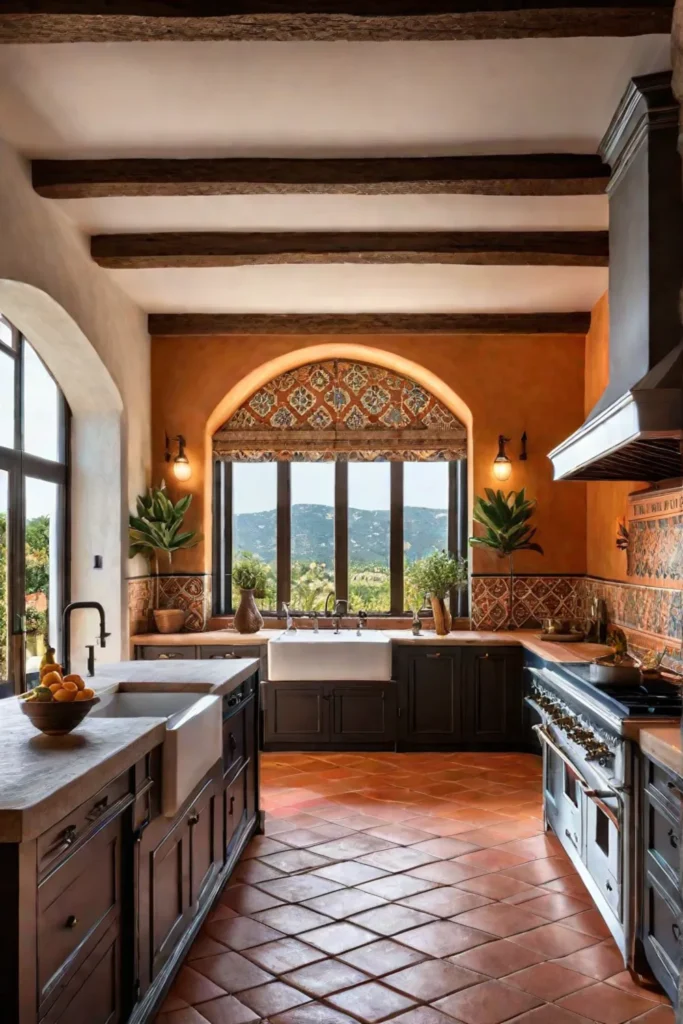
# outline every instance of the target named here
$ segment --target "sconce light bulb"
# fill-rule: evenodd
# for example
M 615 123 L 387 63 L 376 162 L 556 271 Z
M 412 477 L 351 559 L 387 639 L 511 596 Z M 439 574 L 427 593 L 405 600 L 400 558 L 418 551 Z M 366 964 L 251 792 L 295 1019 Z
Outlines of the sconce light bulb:
M 493 473 L 496 479 L 501 482 L 507 481 L 510 478 L 512 470 L 512 464 L 507 458 L 506 460 L 494 461 L 493 466 Z
M 182 482 L 189 480 L 192 474 L 192 469 L 186 457 L 179 457 L 174 460 L 173 467 L 173 472 L 176 479 Z

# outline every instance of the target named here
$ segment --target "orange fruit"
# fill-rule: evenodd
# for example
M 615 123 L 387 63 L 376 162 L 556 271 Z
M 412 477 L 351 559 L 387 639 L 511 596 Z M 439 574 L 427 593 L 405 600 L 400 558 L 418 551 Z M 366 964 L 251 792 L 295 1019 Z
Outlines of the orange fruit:
M 76 693 L 79 689 L 76 683 L 72 681 L 63 681 L 62 686 L 65 690 Z
M 54 683 L 49 686 L 49 689 L 53 695 L 58 690 L 62 688 L 62 683 L 60 682 L 58 683 Z
M 70 702 L 74 700 L 78 691 L 76 690 L 67 690 L 62 687 L 56 691 L 53 695 L 54 700 L 60 702 Z
M 61 676 L 62 672 L 62 666 L 56 663 L 54 664 L 50 664 L 43 666 L 40 670 L 40 676 L 41 680 L 47 675 L 53 672 L 60 676 Z
M 77 685 L 78 689 L 82 691 L 85 687 L 85 683 L 81 676 L 77 674 L 70 674 L 64 677 L 64 682 L 72 682 Z
M 83 700 L 87 700 L 91 699 L 96 695 L 93 689 L 86 687 L 77 695 Z
M 43 676 L 41 680 L 41 685 L 49 687 L 57 683 L 62 684 L 62 678 L 60 673 L 55 671 L 51 671 Z

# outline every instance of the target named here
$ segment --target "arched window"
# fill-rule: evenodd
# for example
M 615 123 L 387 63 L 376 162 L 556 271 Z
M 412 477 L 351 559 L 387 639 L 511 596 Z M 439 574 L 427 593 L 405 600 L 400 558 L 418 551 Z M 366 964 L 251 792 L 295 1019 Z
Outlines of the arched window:
M 19 692 L 35 683 L 41 656 L 48 645 L 60 650 L 60 620 L 66 592 L 66 550 L 68 447 L 68 407 L 57 384 L 28 341 L 13 325 L 0 315 L 0 694 Z

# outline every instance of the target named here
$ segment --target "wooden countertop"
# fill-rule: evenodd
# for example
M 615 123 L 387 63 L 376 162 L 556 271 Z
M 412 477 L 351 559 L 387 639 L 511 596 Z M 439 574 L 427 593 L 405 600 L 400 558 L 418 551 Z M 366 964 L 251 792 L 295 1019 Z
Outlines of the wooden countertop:
M 683 755 L 680 726 L 662 725 L 647 726 L 641 729 L 639 735 L 640 747 L 643 753 L 657 761 L 683 779 Z
M 280 636 L 283 630 L 279 629 L 265 629 L 253 634 L 241 634 L 230 629 L 201 632 L 195 633 L 191 632 L 168 634 L 140 634 L 132 637 L 131 641 L 134 646 L 193 646 L 216 645 L 234 646 L 265 645 L 269 640 Z

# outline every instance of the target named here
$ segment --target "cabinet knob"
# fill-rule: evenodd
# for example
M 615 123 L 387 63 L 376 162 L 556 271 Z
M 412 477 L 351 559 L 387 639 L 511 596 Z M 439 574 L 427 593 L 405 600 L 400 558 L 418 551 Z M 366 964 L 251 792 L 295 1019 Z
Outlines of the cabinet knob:
M 428 659 L 429 658 L 440 658 L 441 654 L 440 652 L 434 652 L 436 653 L 431 653 L 427 654 Z
M 191 826 L 195 826 L 199 822 L 200 816 L 198 812 L 194 812 L 188 819 L 188 824 Z
M 65 925 L 67 928 L 71 929 L 75 928 L 78 924 L 78 918 L 74 915 L 68 915 Z
M 676 942 L 680 942 L 681 934 L 681 928 L 675 921 L 672 925 L 672 931 L 674 938 Z
M 668 836 L 670 841 L 671 846 L 675 849 L 679 848 L 678 847 L 678 837 L 676 833 L 672 827 L 668 832 Z
M 605 887 L 608 892 L 612 892 L 613 888 L 609 880 L 605 883 Z
M 482 660 L 487 660 L 490 658 L 490 654 L 487 652 L 481 656 Z

